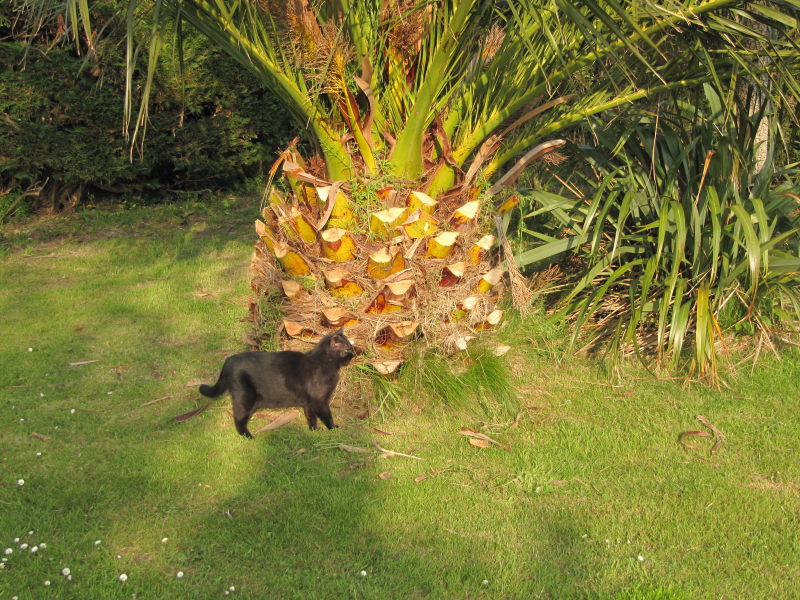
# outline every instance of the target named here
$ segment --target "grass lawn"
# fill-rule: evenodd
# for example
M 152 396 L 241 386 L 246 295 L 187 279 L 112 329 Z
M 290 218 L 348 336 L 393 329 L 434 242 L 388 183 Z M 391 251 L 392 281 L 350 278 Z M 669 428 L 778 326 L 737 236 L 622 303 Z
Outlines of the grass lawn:
M 213 382 L 224 356 L 242 350 L 255 201 L 233 201 L 213 209 L 196 204 L 112 212 L 88 211 L 64 218 L 4 227 L 0 257 L 0 550 L 6 560 L 0 572 L 0 598 L 192 599 L 232 597 L 281 599 L 400 598 L 601 598 L 637 599 L 800 598 L 800 355 L 794 351 L 743 370 L 734 388 L 722 391 L 656 379 L 632 367 L 620 386 L 611 386 L 598 363 L 561 356 L 563 333 L 535 316 L 510 322 L 497 336 L 513 348 L 505 357 L 518 390 L 520 421 L 483 423 L 480 410 L 443 410 L 416 394 L 364 421 L 347 407 L 378 401 L 351 397 L 361 388 L 351 383 L 337 399 L 339 430 L 310 432 L 301 418 L 248 442 L 236 435 L 224 399 L 182 424 L 168 421 L 206 402 L 196 391 L 196 381 Z M 709 454 L 711 439 L 689 438 L 696 449 L 685 451 L 676 438 L 682 431 L 703 429 L 695 415 L 704 415 L 728 436 L 716 455 Z M 458 430 L 465 425 L 511 447 L 476 448 Z M 373 443 L 423 460 L 343 451 L 338 444 L 374 449 Z M 495 422 L 500 411 L 487 410 L 483 419 Z M 253 431 L 268 422 L 255 418 Z

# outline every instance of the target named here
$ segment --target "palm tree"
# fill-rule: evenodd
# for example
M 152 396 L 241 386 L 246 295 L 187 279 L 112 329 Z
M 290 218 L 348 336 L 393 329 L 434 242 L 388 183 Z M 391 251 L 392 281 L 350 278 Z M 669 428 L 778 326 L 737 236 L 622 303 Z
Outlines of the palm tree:
M 761 83 L 764 64 L 771 65 L 766 77 L 789 82 L 795 87 L 797 4 L 716 0 L 657 3 L 643 0 L 637 2 L 542 0 L 318 0 L 162 0 L 130 2 L 127 12 L 129 71 L 136 66 L 133 32 L 147 23 L 149 59 L 133 136 L 141 135 L 147 122 L 147 98 L 159 52 L 175 26 L 192 25 L 282 99 L 289 113 L 307 132 L 312 154 L 304 157 L 296 145 L 286 150 L 273 168 L 287 178 L 283 191 L 273 186 L 258 222 L 251 311 L 256 322 L 264 321 L 263 297 L 276 289 L 283 298 L 282 328 L 290 338 L 317 335 L 321 329 L 347 325 L 358 342 L 374 351 L 378 368 L 388 372 L 400 360 L 403 343 L 420 332 L 438 341 L 462 348 L 475 330 L 496 325 L 503 313 L 495 307 L 506 266 L 518 282 L 500 221 L 494 218 L 514 205 L 510 191 L 522 170 L 535 159 L 549 156 L 565 142 L 555 137 L 594 114 L 611 114 L 644 99 L 711 80 L 745 76 Z M 87 0 L 69 0 L 75 31 L 92 41 Z M 765 90 L 780 99 L 773 86 Z

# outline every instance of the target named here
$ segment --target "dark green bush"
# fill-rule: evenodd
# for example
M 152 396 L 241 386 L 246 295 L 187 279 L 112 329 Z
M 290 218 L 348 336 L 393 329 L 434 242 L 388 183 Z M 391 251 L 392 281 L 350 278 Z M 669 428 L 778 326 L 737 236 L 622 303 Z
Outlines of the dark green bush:
M 147 133 L 142 147 L 133 151 L 123 135 L 124 55 L 110 28 L 91 61 L 77 55 L 74 45 L 55 44 L 42 33 L 29 47 L 26 40 L 9 35 L 8 14 L 0 24 L 3 39 L 0 46 L 0 221 L 23 202 L 56 211 L 72 207 L 88 195 L 107 198 L 164 199 L 175 193 L 234 187 L 259 174 L 275 160 L 277 151 L 292 135 L 288 119 L 274 98 L 242 69 L 227 58 L 205 49 L 199 41 L 190 39 L 185 48 L 185 69 L 182 77 L 173 53 L 165 53 L 164 68 L 155 85 Z

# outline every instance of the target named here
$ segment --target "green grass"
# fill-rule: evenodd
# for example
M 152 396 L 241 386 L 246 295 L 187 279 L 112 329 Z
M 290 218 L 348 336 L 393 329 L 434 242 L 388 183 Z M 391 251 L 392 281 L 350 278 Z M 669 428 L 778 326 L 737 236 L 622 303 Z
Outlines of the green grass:
M 583 598 L 643 600 L 697 598 L 796 598 L 800 569 L 800 414 L 800 356 L 789 351 L 780 362 L 769 357 L 724 391 L 654 379 L 632 367 L 617 388 L 604 379 L 602 365 L 560 357 L 566 334 L 536 316 L 511 321 L 497 336 L 514 348 L 504 358 L 518 391 L 522 417 L 514 428 L 489 406 L 450 409 L 412 394 L 368 420 L 358 420 L 346 407 L 368 401 L 376 410 L 380 400 L 339 397 L 339 430 L 309 432 L 301 419 L 249 442 L 236 435 L 223 401 L 182 424 L 167 421 L 205 402 L 187 382 L 214 379 L 224 356 L 241 350 L 252 234 L 249 227 L 257 202 L 232 204 L 226 214 L 200 206 L 139 209 L 117 213 L 87 212 L 65 219 L 27 223 L 5 231 L 0 285 L 0 548 L 15 549 L 0 574 L 0 598 L 220 598 L 230 585 L 241 598 Z M 708 455 L 709 439 L 691 438 L 698 449 L 686 453 L 676 441 L 680 431 L 702 429 L 695 415 L 705 415 L 728 436 L 716 456 Z M 463 426 L 482 431 L 512 448 L 475 448 L 457 431 Z M 420 456 L 422 460 L 341 451 L 339 443 L 369 448 L 376 441 L 385 448 Z M 35 554 L 19 549 L 22 542 L 48 545 Z M 66 566 L 72 571 L 71 583 L 58 573 Z

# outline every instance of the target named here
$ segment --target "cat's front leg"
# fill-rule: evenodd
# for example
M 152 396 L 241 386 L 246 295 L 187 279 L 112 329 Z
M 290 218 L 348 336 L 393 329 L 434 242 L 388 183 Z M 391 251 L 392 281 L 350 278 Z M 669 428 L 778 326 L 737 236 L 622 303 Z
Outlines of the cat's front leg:
M 332 429 L 337 427 L 334 423 L 330 409 L 327 403 L 321 403 L 313 406 L 313 409 L 328 429 Z
M 317 414 L 312 410 L 310 406 L 306 405 L 304 409 L 305 416 L 309 427 L 312 431 L 318 429 L 317 420 Z

